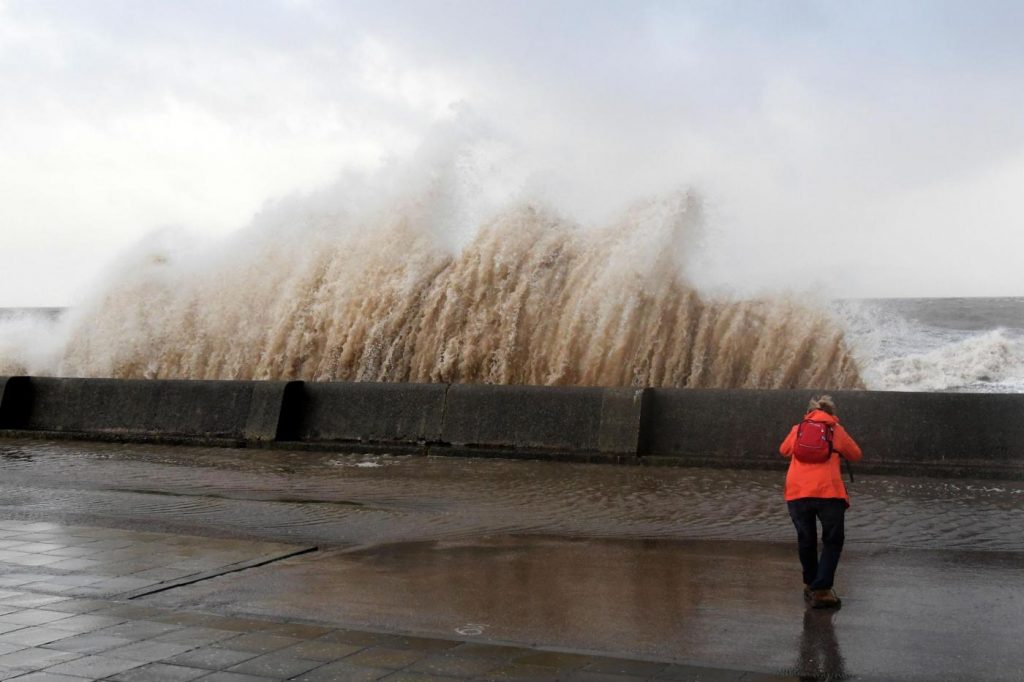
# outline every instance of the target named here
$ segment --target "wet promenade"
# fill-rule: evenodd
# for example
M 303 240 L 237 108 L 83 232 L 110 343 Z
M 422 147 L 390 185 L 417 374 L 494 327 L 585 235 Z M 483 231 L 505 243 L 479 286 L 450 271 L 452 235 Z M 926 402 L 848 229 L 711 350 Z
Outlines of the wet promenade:
M 693 470 L 489 460 L 437 459 L 6 440 L 0 448 L 0 613 L 0 679 L 44 670 L 32 679 L 285 679 L 757 679 L 1024 680 L 1024 483 L 857 477 L 848 522 L 848 542 L 837 585 L 845 604 L 837 613 L 805 610 L 778 472 Z M 89 657 L 134 663 L 119 670 L 90 667 Z M 86 638 L 86 649 L 71 651 L 64 639 Z

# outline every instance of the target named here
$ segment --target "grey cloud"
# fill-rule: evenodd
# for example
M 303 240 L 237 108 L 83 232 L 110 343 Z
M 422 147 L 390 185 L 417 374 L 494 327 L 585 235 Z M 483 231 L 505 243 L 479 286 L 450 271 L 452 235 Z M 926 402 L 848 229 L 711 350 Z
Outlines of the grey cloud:
M 977 201 L 975 232 L 1005 237 L 1024 217 L 1019 207 L 990 198 L 986 177 L 1024 157 L 1021 20 L 1024 6 L 1011 2 L 641 2 L 446 2 L 206 1 L 22 1 L 0 4 L 0 17 L 21 33 L 0 32 L 0 117 L 10 138 L 38 134 L 38 121 L 89 126 L 111 156 L 129 153 L 116 145 L 119 128 L 147 129 L 150 121 L 175 121 L 175 106 L 212 120 L 210 129 L 237 132 L 236 145 L 265 145 L 286 159 L 302 137 L 294 168 L 317 139 L 341 149 L 354 144 L 400 154 L 429 129 L 448 99 L 460 99 L 536 164 L 535 186 L 546 186 L 584 219 L 637 195 L 692 183 L 704 187 L 721 225 L 709 241 L 712 279 L 724 283 L 737 263 L 757 282 L 769 285 L 779 277 L 778 260 L 809 231 L 850 241 L 840 257 L 848 270 L 870 255 L 883 261 L 848 279 L 848 291 L 886 292 L 885 269 L 912 267 L 891 277 L 891 293 L 905 293 L 908 281 L 936 291 L 952 286 L 943 268 L 925 262 L 906 264 L 873 252 L 882 237 L 903 248 L 929 235 L 937 242 L 933 263 L 955 254 L 934 231 L 960 229 L 942 208 Z M 368 83 L 366 46 L 380 43 L 395 82 Z M 186 187 L 196 205 L 217 200 L 217 187 Z M 167 184 L 158 165 L 138 168 L 156 184 Z M 197 178 L 211 162 L 200 148 L 194 157 Z M 1024 288 L 1021 277 L 1006 273 L 1003 291 Z M 930 205 L 913 212 L 905 206 L 926 196 Z M 162 222 L 155 207 L 150 226 Z M 966 274 L 954 286 L 970 287 Z

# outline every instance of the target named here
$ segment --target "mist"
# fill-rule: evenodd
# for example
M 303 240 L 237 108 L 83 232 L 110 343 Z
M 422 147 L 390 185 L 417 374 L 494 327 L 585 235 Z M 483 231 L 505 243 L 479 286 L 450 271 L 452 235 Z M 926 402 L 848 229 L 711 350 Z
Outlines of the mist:
M 637 201 L 691 188 L 703 197 L 705 232 L 689 257 L 688 280 L 705 292 L 742 297 L 813 291 L 827 297 L 1017 295 L 1024 289 L 1024 276 L 1014 261 L 1024 243 L 1023 210 L 1015 194 L 1024 175 L 1024 122 L 1020 121 L 1022 49 L 1012 29 L 1024 18 L 1015 4 L 867 3 L 845 6 L 822 3 L 632 3 L 369 3 L 291 2 L 149 5 L 124 2 L 0 2 L 0 182 L 8 190 L 0 208 L 2 236 L 0 306 L 73 305 L 102 285 L 103 270 L 155 230 L 180 229 L 202 240 L 225 239 L 270 205 L 327 190 L 354 175 L 384 171 L 416 155 L 444 125 L 467 125 L 488 147 L 481 187 L 498 204 L 518 192 L 583 225 L 605 224 Z M 443 231 L 455 250 L 472 241 L 472 227 Z M 479 216 L 465 216 L 462 225 L 480 226 Z

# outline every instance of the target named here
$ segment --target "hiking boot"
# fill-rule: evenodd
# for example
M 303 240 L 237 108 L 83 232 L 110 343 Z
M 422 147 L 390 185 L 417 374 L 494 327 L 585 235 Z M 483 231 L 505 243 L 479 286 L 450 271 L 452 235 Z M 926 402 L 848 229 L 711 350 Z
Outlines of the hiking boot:
M 813 608 L 837 608 L 841 605 L 841 601 L 833 589 L 812 590 L 810 600 Z
M 803 590 L 803 594 L 805 601 L 811 601 L 812 597 L 812 591 L 808 585 L 804 583 Z

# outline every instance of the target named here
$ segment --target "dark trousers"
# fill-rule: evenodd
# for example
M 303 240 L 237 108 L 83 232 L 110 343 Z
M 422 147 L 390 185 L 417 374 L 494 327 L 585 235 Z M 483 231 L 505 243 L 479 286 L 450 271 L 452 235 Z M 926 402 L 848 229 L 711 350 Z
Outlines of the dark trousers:
M 835 573 L 844 543 L 844 520 L 846 504 L 842 498 L 802 498 L 788 502 L 788 509 L 797 532 L 798 550 L 803 572 L 803 582 L 813 590 L 828 589 L 833 587 Z M 817 548 L 817 521 L 821 522 L 823 547 L 819 558 Z

